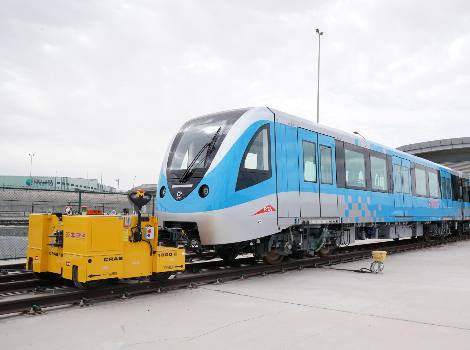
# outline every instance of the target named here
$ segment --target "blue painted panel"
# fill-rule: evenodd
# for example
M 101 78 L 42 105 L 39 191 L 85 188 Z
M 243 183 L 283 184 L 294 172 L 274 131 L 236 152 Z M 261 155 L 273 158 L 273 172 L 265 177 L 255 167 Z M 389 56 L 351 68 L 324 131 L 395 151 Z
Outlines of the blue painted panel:
M 390 222 L 401 221 L 394 217 L 393 212 L 395 207 L 393 195 L 388 193 L 367 191 L 354 189 L 338 188 L 338 200 L 340 203 L 344 203 L 344 208 L 342 213 L 343 222 L 353 222 L 357 223 L 362 222 Z
M 318 161 L 319 156 L 318 151 L 318 134 L 314 132 L 299 128 L 298 131 L 298 157 L 299 171 L 297 181 L 300 185 L 300 209 L 302 217 L 319 217 L 320 215 L 319 180 Z M 315 162 L 311 165 L 311 169 L 305 168 L 304 153 L 304 146 L 311 147 L 311 149 L 315 154 Z M 310 181 L 309 179 L 314 177 L 315 181 Z
M 336 162 L 335 141 L 332 137 L 320 134 L 318 134 L 318 158 L 320 202 L 320 217 L 335 217 L 339 216 L 338 210 L 337 195 L 336 172 Z M 321 151 L 323 145 L 331 149 L 331 182 L 323 178 L 321 169 L 322 167 L 322 162 Z
M 297 148 L 297 129 L 279 123 L 275 123 L 276 137 L 276 149 L 277 189 L 278 193 L 288 193 L 288 195 L 282 195 L 278 196 L 278 207 L 277 211 L 278 217 L 300 217 L 300 211 L 299 187 L 298 174 L 298 160 L 297 156 L 300 152 Z
M 394 181 L 393 189 L 394 203 L 395 207 L 392 216 L 397 217 L 401 217 L 405 216 L 404 203 L 404 197 L 402 192 L 402 188 L 403 182 L 402 184 L 401 169 L 402 159 L 396 156 L 392 156 L 392 163 L 393 183 Z
M 187 213 L 216 210 L 226 208 L 269 195 L 275 193 L 276 189 L 276 179 L 274 167 L 275 162 L 274 155 L 274 147 L 271 147 L 272 173 L 271 178 L 255 185 L 239 191 L 235 191 L 235 189 L 239 166 L 245 150 L 249 142 L 258 129 L 265 124 L 270 124 L 270 132 L 271 140 L 274 140 L 274 126 L 272 122 L 267 120 L 260 120 L 249 127 L 233 145 L 219 164 L 211 172 L 206 174 L 198 187 L 207 184 L 210 190 L 210 194 L 205 198 L 201 198 L 198 194 L 198 188 L 194 189 L 184 200 L 177 201 L 170 195 L 169 190 L 163 199 L 158 198 L 157 203 L 157 211 L 161 211 L 177 213 Z M 168 187 L 166 176 L 162 169 L 160 175 L 159 186 L 164 186 Z
M 297 128 L 287 127 L 286 130 L 286 141 L 285 139 L 286 147 L 286 166 L 287 166 L 284 170 L 287 174 L 288 179 L 288 183 L 287 192 L 299 192 L 299 183 L 298 179 L 299 169 L 299 163 L 297 155 L 299 154 L 298 143 L 297 144 L 298 137 L 297 132 Z
M 298 129 L 298 143 L 299 155 L 298 159 L 299 165 L 299 170 L 298 174 L 297 183 L 300 183 L 300 192 L 319 192 L 318 177 L 318 142 L 317 133 L 312 132 L 304 129 Z M 316 182 L 305 181 L 304 176 L 305 168 L 304 170 L 304 165 L 303 142 L 305 141 L 310 142 L 315 144 L 316 158 L 315 169 L 316 167 Z M 297 158 L 296 156 L 291 158 Z
M 409 174 L 409 182 L 407 191 L 405 191 L 409 193 L 403 193 L 403 208 L 404 216 L 411 217 L 411 212 L 413 203 L 412 200 L 412 194 L 411 189 L 412 191 L 411 184 L 412 180 L 411 175 L 411 163 L 410 161 L 405 159 L 401 159 L 402 168 L 406 168 L 407 173 Z M 402 188 L 403 192 L 405 192 L 404 188 L 404 184 L 402 184 Z

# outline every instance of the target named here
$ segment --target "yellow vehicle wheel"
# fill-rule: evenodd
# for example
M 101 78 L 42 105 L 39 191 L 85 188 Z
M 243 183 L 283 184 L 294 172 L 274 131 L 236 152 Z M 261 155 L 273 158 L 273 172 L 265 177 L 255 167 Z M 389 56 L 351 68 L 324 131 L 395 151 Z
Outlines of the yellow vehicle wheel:
M 106 284 L 106 280 L 102 280 L 85 282 L 79 282 L 78 279 L 78 266 L 73 265 L 72 270 L 72 281 L 75 287 L 79 289 L 84 289 L 95 288 L 103 285 Z
M 149 277 L 150 281 L 156 282 L 168 280 L 171 277 L 172 273 L 170 272 L 162 272 L 160 273 L 154 273 Z
M 39 273 L 37 272 L 33 272 L 34 277 L 41 280 L 50 281 L 56 281 L 60 279 L 60 276 L 56 274 L 48 272 L 43 272 Z

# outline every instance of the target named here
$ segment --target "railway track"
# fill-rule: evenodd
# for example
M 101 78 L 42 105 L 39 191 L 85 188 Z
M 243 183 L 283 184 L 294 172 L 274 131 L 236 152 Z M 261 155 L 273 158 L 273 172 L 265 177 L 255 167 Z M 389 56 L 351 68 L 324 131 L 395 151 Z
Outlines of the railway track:
M 366 259 L 370 259 L 371 250 L 384 249 L 390 254 L 394 254 L 466 240 L 470 240 L 470 236 L 466 235 L 461 237 L 453 236 L 445 239 L 428 242 L 421 240 L 405 240 L 397 242 L 374 243 L 340 249 L 338 253 L 327 257 L 314 257 L 294 260 L 290 259 L 278 265 L 269 265 L 255 262 L 252 257 L 243 257 L 230 266 L 219 260 L 188 263 L 186 272 L 176 275 L 175 278 L 159 282 L 136 280 L 126 281 L 115 284 L 106 285 L 95 289 L 83 290 L 62 286 L 58 286 L 38 280 L 21 280 L 0 283 L 0 293 L 10 286 L 10 291 L 22 289 L 14 285 L 37 291 L 39 285 L 44 289 L 38 294 L 28 294 L 24 297 L 14 299 L 0 300 L 0 315 L 16 313 L 40 313 L 46 308 L 65 305 L 87 305 L 91 303 L 112 299 L 125 298 L 142 294 L 155 293 L 171 290 L 196 287 L 201 284 L 219 283 L 232 280 L 312 267 L 319 267 Z
M 68 287 L 72 285 L 63 280 L 52 278 L 51 280 L 39 279 L 35 274 L 30 271 L 24 270 L 24 266 L 19 266 L 23 269 L 17 270 L 10 267 L 18 267 L 18 264 L 13 265 L 5 265 L 9 268 L 3 270 L 3 274 L 0 275 L 0 299 L 2 294 L 23 291 L 35 291 L 53 287 Z M 227 264 L 220 260 L 199 260 L 194 262 L 190 262 L 186 264 L 186 272 L 191 273 L 195 273 L 209 269 L 224 268 L 228 268 Z M 241 265 L 254 263 L 254 258 L 251 256 L 247 257 L 241 257 L 231 264 L 231 267 L 241 266 Z
M 14 263 L 16 264 L 12 264 L 4 265 L 0 266 L 0 273 L 12 270 L 24 270 L 26 266 L 25 267 L 25 263 Z

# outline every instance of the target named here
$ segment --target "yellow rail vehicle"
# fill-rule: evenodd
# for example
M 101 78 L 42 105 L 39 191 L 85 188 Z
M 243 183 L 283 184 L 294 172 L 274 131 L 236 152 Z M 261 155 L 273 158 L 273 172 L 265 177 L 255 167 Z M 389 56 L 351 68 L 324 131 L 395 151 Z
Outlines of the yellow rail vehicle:
M 166 278 L 172 273 L 185 270 L 185 252 L 183 248 L 160 246 L 158 242 L 158 233 L 157 218 L 153 216 L 141 217 L 140 212 L 142 206 L 138 206 L 138 215 L 75 215 L 31 214 L 29 224 L 27 263 L 29 269 L 36 273 L 43 273 L 54 274 L 68 280 L 72 280 L 77 287 L 86 287 L 96 281 L 111 279 L 122 279 L 148 276 L 153 279 Z

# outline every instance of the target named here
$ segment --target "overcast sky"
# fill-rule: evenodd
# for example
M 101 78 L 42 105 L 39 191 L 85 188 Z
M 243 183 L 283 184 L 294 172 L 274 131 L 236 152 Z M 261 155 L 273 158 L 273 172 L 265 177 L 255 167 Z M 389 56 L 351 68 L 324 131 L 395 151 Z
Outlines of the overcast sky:
M 200 115 L 240 107 L 265 105 L 306 118 L 314 118 L 316 101 L 316 68 L 317 44 L 313 31 L 317 26 L 323 31 L 321 59 L 320 116 L 322 123 L 348 131 L 358 131 L 368 138 L 392 146 L 443 138 L 470 136 L 470 1 L 292 1 L 70 1 L 2 0 L 0 11 L 0 174 L 25 175 L 29 173 L 29 153 L 34 151 L 33 175 L 51 175 L 98 178 L 102 172 L 104 183 L 116 186 L 115 179 L 120 177 L 122 189 L 136 184 L 156 182 L 164 153 L 172 137 L 187 119 Z

